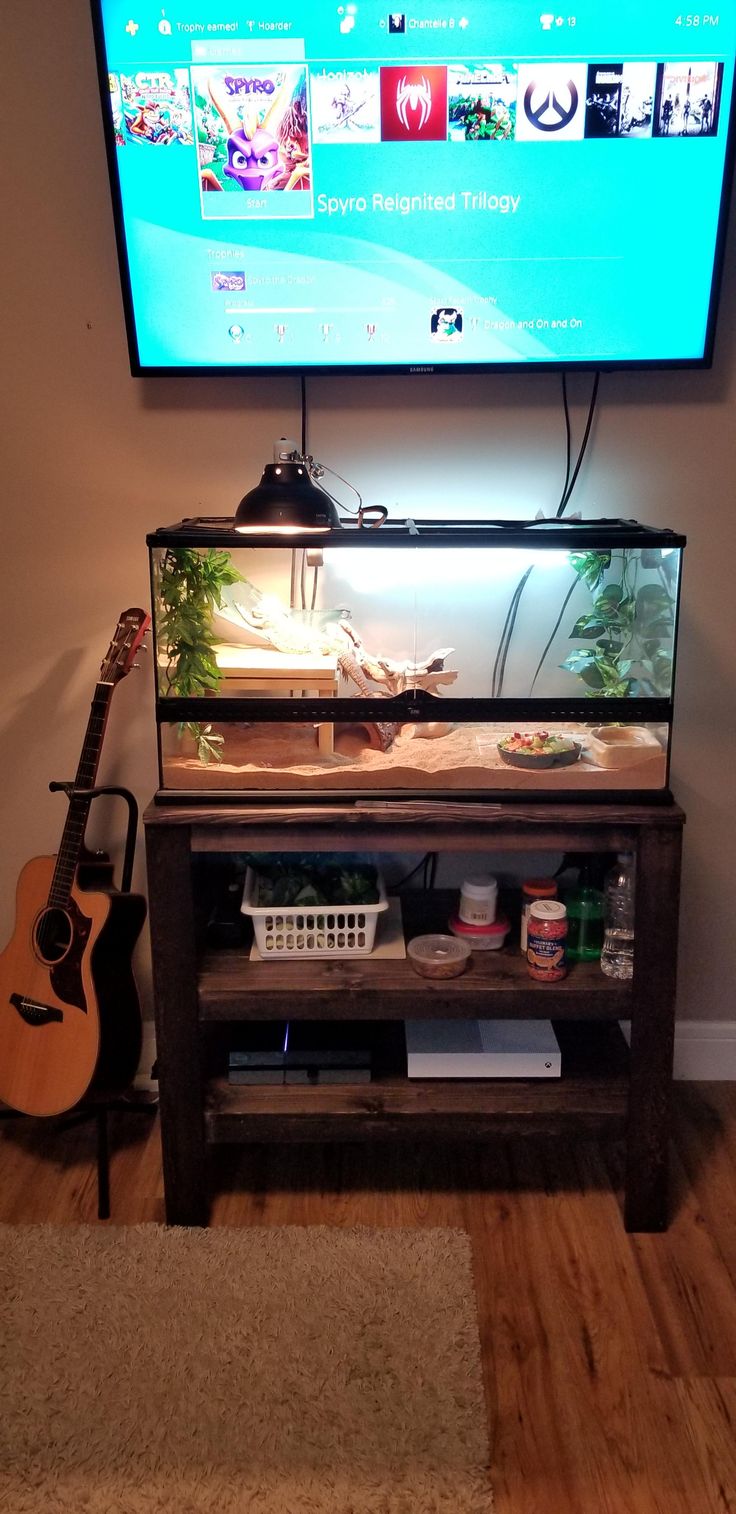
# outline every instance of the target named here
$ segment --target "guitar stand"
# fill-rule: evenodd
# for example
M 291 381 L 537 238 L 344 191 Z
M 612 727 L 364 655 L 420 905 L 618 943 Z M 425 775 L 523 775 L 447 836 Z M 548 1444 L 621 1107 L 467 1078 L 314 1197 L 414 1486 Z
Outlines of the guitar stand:
M 92 1120 L 96 1122 L 97 1133 L 96 1148 L 98 1220 L 110 1219 L 109 1145 L 109 1113 L 120 1111 L 133 1111 L 146 1114 L 155 1113 L 158 1106 L 157 1095 L 131 1089 L 120 1092 L 92 1089 L 84 1099 L 65 1115 L 56 1117 L 60 1120 L 62 1129 L 69 1129 Z M 126 837 L 121 874 L 120 893 L 129 893 L 131 887 L 139 812 L 136 799 L 130 791 L 119 786 L 107 785 L 84 790 L 75 788 L 74 783 L 53 781 L 48 785 L 51 792 L 65 792 L 69 801 L 72 795 L 90 801 L 102 796 L 115 796 L 124 799 L 128 810 Z M 0 1109 L 0 1119 L 27 1118 L 22 1112 L 9 1109 Z
M 48 784 L 50 792 L 64 792 L 70 801 L 72 796 L 90 801 L 101 796 L 114 796 L 121 797 L 127 805 L 128 815 L 121 879 L 120 893 L 129 893 L 131 887 L 139 814 L 138 804 L 132 793 L 126 788 L 110 785 L 94 787 L 90 789 L 75 789 L 74 783 L 69 781 L 53 781 Z

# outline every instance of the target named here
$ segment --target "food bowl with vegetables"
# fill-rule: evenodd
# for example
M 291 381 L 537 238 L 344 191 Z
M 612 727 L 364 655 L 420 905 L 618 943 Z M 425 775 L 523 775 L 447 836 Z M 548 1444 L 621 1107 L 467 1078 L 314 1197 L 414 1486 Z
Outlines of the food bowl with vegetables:
M 514 732 L 498 742 L 497 749 L 503 762 L 511 766 L 533 770 L 570 766 L 579 760 L 582 748 L 581 744 L 572 737 L 541 730 L 533 733 Z

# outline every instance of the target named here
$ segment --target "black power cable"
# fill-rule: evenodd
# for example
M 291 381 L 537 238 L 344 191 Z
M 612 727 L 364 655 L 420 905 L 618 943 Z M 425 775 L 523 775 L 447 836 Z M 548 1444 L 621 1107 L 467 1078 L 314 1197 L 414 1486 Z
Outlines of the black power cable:
M 532 572 L 532 567 L 529 567 L 522 576 L 517 585 L 512 598 L 506 618 L 494 665 L 492 684 L 492 697 L 500 697 L 503 687 L 507 659 L 520 604 L 527 583 Z
M 567 383 L 567 374 L 563 371 L 562 378 L 562 388 L 563 406 L 566 434 L 566 466 L 565 479 L 560 502 L 561 506 L 564 501 L 569 487 L 570 479 L 572 455 L 572 436 L 571 421 Z
M 575 471 L 570 481 L 570 452 L 568 446 L 568 463 L 566 484 L 557 513 L 558 516 L 562 515 L 574 488 L 588 443 L 595 413 L 600 376 L 597 371 L 594 381 L 587 423 Z M 530 697 L 533 692 L 539 675 L 562 622 L 570 600 L 578 582 L 576 574 L 563 603 L 556 622 L 538 663 L 529 691 Z M 565 376 L 563 374 L 563 397 L 568 428 L 568 442 L 570 437 L 569 414 Z
M 306 377 L 303 373 L 300 377 L 301 428 L 301 457 L 307 456 L 307 431 L 308 425 L 307 402 Z
M 313 458 L 307 453 L 308 433 L 308 410 L 306 378 L 302 373 L 300 377 L 301 422 L 301 456 L 307 463 L 312 478 L 329 498 L 338 508 L 352 515 L 359 515 L 363 507 L 363 497 L 357 487 L 344 478 L 332 468 L 325 464 L 315 464 Z M 358 504 L 355 508 L 338 499 L 327 487 L 323 480 L 324 472 L 328 472 L 343 483 L 356 495 Z
M 575 575 L 563 603 L 553 630 L 548 640 L 538 663 L 529 691 L 530 698 L 533 693 L 537 679 L 556 636 L 570 600 L 578 582 L 578 577 Z
M 390 886 L 395 892 L 411 881 L 421 870 L 422 874 L 422 886 L 425 891 L 434 886 L 434 878 L 436 874 L 437 854 L 429 852 L 425 854 L 411 870 L 397 881 Z
M 558 518 L 563 515 L 573 493 L 586 453 L 596 411 L 598 394 L 600 382 L 600 371 L 596 371 L 594 379 L 587 420 L 584 434 L 575 468 L 569 481 L 566 485 L 557 513 Z M 566 387 L 564 391 L 566 405 L 567 403 Z
M 563 404 L 566 432 L 566 454 L 567 460 L 565 482 L 556 515 L 559 519 L 564 513 L 573 494 L 588 447 L 596 410 L 600 380 L 600 372 L 596 371 L 592 388 L 586 427 L 574 469 L 570 475 L 571 455 L 571 427 L 566 373 L 562 377 Z M 532 568 L 528 568 L 522 576 L 515 590 L 508 610 L 494 664 L 491 693 L 492 697 L 499 698 L 502 694 L 507 660 L 521 602 Z M 535 682 L 541 667 L 541 662 L 535 675 Z

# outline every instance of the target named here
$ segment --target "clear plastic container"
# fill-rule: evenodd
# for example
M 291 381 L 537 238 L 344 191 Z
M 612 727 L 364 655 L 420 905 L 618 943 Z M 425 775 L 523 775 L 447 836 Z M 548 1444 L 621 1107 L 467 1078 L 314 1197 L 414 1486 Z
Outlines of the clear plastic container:
M 497 916 L 495 920 L 486 926 L 472 926 L 463 921 L 457 916 L 453 916 L 449 922 L 449 928 L 453 935 L 467 941 L 473 951 L 499 950 L 503 947 L 510 929 L 509 921 L 503 916 Z
M 407 944 L 407 954 L 411 965 L 415 972 L 426 978 L 443 980 L 461 975 L 466 969 L 470 960 L 471 950 L 468 944 L 451 936 L 436 934 L 416 937 Z
M 601 969 L 607 976 L 620 980 L 627 980 L 633 977 L 635 902 L 635 860 L 631 853 L 619 853 L 616 863 L 607 876 L 605 890 L 604 936 L 601 958 Z

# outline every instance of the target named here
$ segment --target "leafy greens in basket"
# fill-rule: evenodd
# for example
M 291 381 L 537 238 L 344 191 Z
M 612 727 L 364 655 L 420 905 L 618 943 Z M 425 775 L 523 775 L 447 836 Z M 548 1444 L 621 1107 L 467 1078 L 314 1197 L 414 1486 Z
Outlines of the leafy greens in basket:
M 258 881 L 256 902 L 259 907 L 309 906 L 326 905 L 364 905 L 377 903 L 379 899 L 376 869 L 371 864 L 301 863 L 296 861 L 276 862 L 256 862 L 250 861 Z

